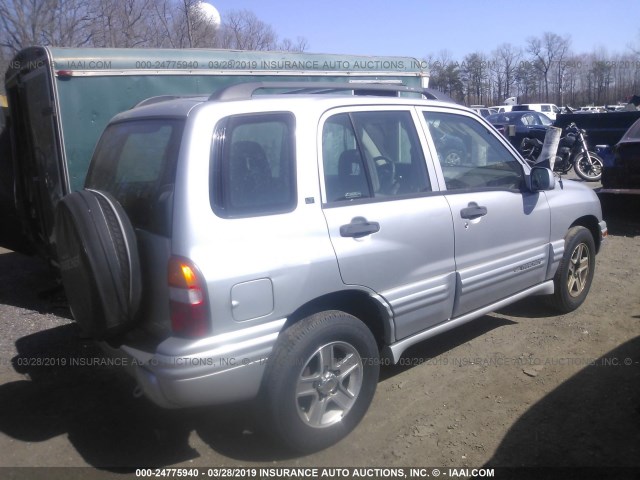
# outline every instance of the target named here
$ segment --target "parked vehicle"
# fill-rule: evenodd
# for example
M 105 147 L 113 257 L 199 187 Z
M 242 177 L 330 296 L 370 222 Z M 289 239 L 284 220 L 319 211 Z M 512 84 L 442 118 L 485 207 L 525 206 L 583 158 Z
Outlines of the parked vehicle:
M 547 103 L 529 103 L 527 104 L 515 105 L 511 111 L 522 111 L 527 110 L 536 111 L 544 114 L 553 121 L 555 121 L 557 114 L 561 113 L 560 109 L 556 105 Z
M 560 187 L 549 169 L 528 166 L 509 143 L 474 112 L 456 104 L 415 98 L 380 96 L 387 92 L 416 93 L 407 87 L 367 86 L 360 93 L 353 85 L 259 84 L 232 85 L 210 96 L 153 100 L 113 117 L 95 148 L 83 190 L 66 195 L 58 204 L 55 234 L 63 281 L 75 320 L 129 367 L 142 392 L 159 405 L 177 407 L 219 404 L 254 399 L 266 431 L 287 447 L 306 452 L 321 449 L 345 437 L 362 419 L 374 395 L 381 362 L 397 363 L 407 347 L 530 295 L 545 295 L 560 313 L 577 309 L 589 293 L 595 269 L 595 256 L 608 233 L 595 192 L 576 182 L 565 181 Z M 445 144 L 434 139 L 433 125 L 464 142 L 467 154 L 463 164 L 446 163 Z M 369 95 L 344 95 L 341 90 Z
M 436 150 L 441 163 L 452 166 L 461 165 L 467 161 L 467 149 L 465 143 L 466 139 L 466 135 L 454 126 L 441 122 L 437 118 L 427 122 L 434 142 L 436 146 Z
M 623 136 L 636 120 L 640 119 L 640 111 L 623 111 L 621 112 L 593 113 L 580 115 L 575 113 L 559 115 L 553 126 L 560 128 L 565 128 L 572 123 L 576 124 L 582 129 L 586 131 L 592 148 L 599 145 L 608 145 L 612 147 L 620 141 Z
M 513 107 L 513 105 L 503 105 L 499 106 L 496 106 L 490 107 L 491 109 L 496 111 L 496 113 L 507 113 L 511 111 Z
M 576 124 L 572 123 L 563 130 L 563 134 L 560 140 L 554 162 L 553 170 L 565 174 L 573 168 L 578 176 L 586 181 L 599 181 L 602 175 L 603 161 L 601 157 L 595 152 L 588 149 L 587 138 L 586 132 L 578 128 Z M 520 150 L 524 158 L 535 164 L 542 150 L 543 142 L 536 138 L 525 137 L 522 141 Z
M 506 113 L 491 115 L 485 119 L 491 124 L 507 138 L 515 147 L 519 149 L 524 138 L 537 138 L 543 142 L 546 133 L 547 127 L 553 123 L 550 119 L 543 114 L 533 111 L 514 111 Z
M 602 188 L 599 192 L 608 193 L 617 193 L 640 194 L 640 118 L 630 127 L 613 149 L 612 162 L 605 162 L 602 174 Z
M 603 113 L 607 111 L 604 107 L 594 106 L 583 106 L 578 110 L 572 113 Z
M 493 114 L 498 113 L 496 109 L 484 107 L 473 107 L 472 105 L 471 109 L 483 117 L 488 117 L 488 116 Z
M 285 81 L 349 81 L 355 85 L 380 82 L 401 84 L 416 87 L 427 87 L 428 76 L 420 69 L 420 62 L 407 57 L 374 57 L 318 54 L 192 49 L 105 49 L 34 47 L 20 51 L 10 63 L 6 75 L 6 85 L 10 114 L 9 134 L 1 138 L 0 152 L 9 151 L 9 155 L 0 157 L 0 213 L 9 212 L 0 231 L 0 245 L 23 251 L 36 251 L 55 263 L 56 257 L 53 232 L 55 207 L 60 199 L 71 192 L 82 189 L 93 150 L 100 135 L 111 118 L 118 113 L 129 109 L 145 99 L 156 96 L 200 95 L 234 83 L 275 79 Z

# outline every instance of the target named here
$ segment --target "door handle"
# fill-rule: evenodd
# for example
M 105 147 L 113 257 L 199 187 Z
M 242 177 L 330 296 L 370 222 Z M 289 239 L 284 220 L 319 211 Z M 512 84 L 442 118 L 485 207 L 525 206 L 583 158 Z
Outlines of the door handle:
M 380 226 L 378 222 L 370 222 L 362 217 L 356 217 L 348 224 L 340 226 L 340 235 L 343 237 L 347 237 L 360 238 L 377 232 L 380 230 Z
M 478 218 L 483 216 L 487 214 L 487 208 L 482 206 L 478 206 L 475 202 L 471 202 L 467 208 L 463 208 L 460 212 L 461 218 L 470 220 Z

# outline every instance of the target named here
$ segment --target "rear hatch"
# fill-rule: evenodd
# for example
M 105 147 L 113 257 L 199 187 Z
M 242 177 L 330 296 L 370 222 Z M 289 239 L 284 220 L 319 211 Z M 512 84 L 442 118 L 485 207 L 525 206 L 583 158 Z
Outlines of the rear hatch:
M 107 127 L 96 148 L 84 187 L 109 192 L 119 201 L 135 229 L 140 258 L 142 281 L 142 300 L 139 312 L 142 328 L 164 338 L 170 333 L 169 298 L 167 279 L 167 267 L 171 250 L 173 195 L 177 161 L 185 119 L 167 118 L 137 118 L 111 124 Z

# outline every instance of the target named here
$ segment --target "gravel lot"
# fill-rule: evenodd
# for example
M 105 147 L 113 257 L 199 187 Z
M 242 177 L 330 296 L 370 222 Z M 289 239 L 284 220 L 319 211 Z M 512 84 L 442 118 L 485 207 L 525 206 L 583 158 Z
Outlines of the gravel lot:
M 412 348 L 405 354 L 401 365 L 384 367 L 373 404 L 363 422 L 346 440 L 322 452 L 304 457 L 290 456 L 257 433 L 247 405 L 167 412 L 132 394 L 134 383 L 115 368 L 94 363 L 101 356 L 91 341 L 82 338 L 58 295 L 49 291 L 55 285 L 52 274 L 41 261 L 3 250 L 0 256 L 0 446 L 0 467 L 98 467 L 78 470 L 80 476 L 109 475 L 118 467 L 182 466 L 186 467 L 239 466 L 422 466 L 435 467 L 530 466 L 575 467 L 634 467 L 633 471 L 615 470 L 617 477 L 640 472 L 640 198 L 617 198 L 603 200 L 610 233 L 608 243 L 597 259 L 596 276 L 586 303 L 576 312 L 560 316 L 552 314 L 532 298 Z M 32 470 L 0 470 L 15 478 Z M 50 478 L 57 470 L 34 471 Z M 61 360 L 75 359 L 75 365 L 60 365 Z

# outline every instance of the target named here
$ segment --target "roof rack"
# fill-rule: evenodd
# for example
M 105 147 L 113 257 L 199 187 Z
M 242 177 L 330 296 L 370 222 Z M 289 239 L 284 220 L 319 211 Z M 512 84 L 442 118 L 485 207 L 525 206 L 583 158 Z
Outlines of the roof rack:
M 203 95 L 161 95 L 157 96 L 150 97 L 141 101 L 131 108 L 136 108 L 140 107 L 154 104 L 162 102 L 167 101 L 185 98 L 192 98 L 203 97 Z
M 398 85 L 367 83 L 357 83 L 311 82 L 246 82 L 228 86 L 216 91 L 209 97 L 209 101 L 227 101 L 251 99 L 256 91 L 264 89 L 272 89 L 285 90 L 283 94 L 312 93 L 332 93 L 342 91 L 353 91 L 355 95 L 374 95 L 386 92 L 404 92 L 420 94 L 428 99 L 456 103 L 451 97 L 439 91 L 427 88 L 421 88 Z

